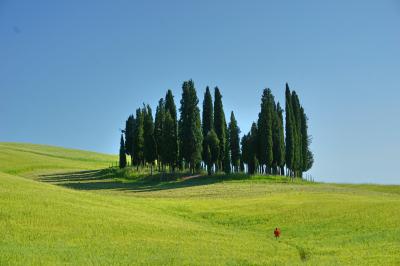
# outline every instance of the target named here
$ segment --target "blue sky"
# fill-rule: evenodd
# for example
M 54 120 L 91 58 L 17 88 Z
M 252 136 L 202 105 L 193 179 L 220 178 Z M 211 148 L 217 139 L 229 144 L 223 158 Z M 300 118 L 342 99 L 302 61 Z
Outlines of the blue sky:
M 149 103 L 154 109 L 159 98 L 164 96 L 166 89 L 173 89 L 177 105 L 180 99 L 182 81 L 193 78 L 201 104 L 205 86 L 219 86 L 222 92 L 226 116 L 233 110 L 243 132 L 248 132 L 252 121 L 257 119 L 262 91 L 265 87 L 271 88 L 277 100 L 283 102 L 285 81 L 298 93 L 310 120 L 310 132 L 313 137 L 312 149 L 315 154 L 315 165 L 309 173 L 321 181 L 400 183 L 400 176 L 395 169 L 400 160 L 400 106 L 398 102 L 400 94 L 400 4 L 397 0 L 364 1 L 19 1 L 1 0 L 0 6 L 0 141 L 34 142 L 117 154 L 119 142 L 119 131 L 128 115 L 144 102 Z

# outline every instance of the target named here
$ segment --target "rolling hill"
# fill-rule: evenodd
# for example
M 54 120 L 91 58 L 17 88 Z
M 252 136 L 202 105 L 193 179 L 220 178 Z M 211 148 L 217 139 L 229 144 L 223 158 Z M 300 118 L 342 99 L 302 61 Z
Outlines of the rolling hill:
M 370 265 L 400 265 L 400 186 L 322 184 L 298 181 L 292 182 L 284 178 L 239 175 L 189 178 L 166 178 L 160 174 L 149 178 L 145 172 L 139 173 L 129 170 L 122 171 L 109 167 L 117 158 L 111 155 L 40 145 L 13 143 L 0 143 L 0 265 L 63 264 L 97 264 L 101 265 L 120 264 L 180 265 L 184 264 L 207 265 Z M 273 232 L 276 226 L 282 229 L 281 239 L 274 239 Z

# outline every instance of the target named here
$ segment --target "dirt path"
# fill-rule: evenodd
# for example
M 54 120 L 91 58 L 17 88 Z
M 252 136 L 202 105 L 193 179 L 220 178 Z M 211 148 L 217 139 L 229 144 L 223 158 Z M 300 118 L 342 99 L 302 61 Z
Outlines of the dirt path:
M 182 177 L 182 180 L 187 180 L 197 178 L 201 176 L 200 174 L 196 175 Z

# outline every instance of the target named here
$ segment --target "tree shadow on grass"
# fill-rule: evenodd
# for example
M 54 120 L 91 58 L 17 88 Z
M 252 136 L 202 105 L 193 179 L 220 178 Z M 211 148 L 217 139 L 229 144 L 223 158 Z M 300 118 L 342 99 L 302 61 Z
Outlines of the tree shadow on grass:
M 46 182 L 69 188 L 80 190 L 115 190 L 122 191 L 145 192 L 176 189 L 188 187 L 208 185 L 231 180 L 239 180 L 248 179 L 250 176 L 246 174 L 233 174 L 229 175 L 217 174 L 212 176 L 202 175 L 190 176 L 186 173 L 177 173 L 173 174 L 167 173 L 156 173 L 152 175 L 144 174 L 132 177 L 126 174 L 126 171 L 122 171 L 114 169 L 104 169 L 100 170 L 71 172 L 43 175 L 39 177 L 40 181 Z

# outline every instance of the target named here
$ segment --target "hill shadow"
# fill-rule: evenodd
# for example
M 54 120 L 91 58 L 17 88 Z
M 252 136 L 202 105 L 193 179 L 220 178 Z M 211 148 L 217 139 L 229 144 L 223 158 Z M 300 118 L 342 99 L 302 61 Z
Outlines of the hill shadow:
M 119 172 L 112 169 L 102 169 L 104 170 L 99 170 L 72 172 L 42 175 L 39 178 L 39 180 L 45 182 L 77 190 L 109 190 L 130 191 L 139 193 L 145 192 L 176 189 L 188 187 L 208 185 L 231 180 L 239 180 L 248 179 L 251 177 L 246 174 L 230 174 L 232 175 L 217 174 L 212 176 L 202 175 L 188 176 L 188 173 L 177 173 L 173 174 L 169 173 L 156 173 L 152 175 L 146 174 L 134 178 L 124 176 L 124 172 Z

